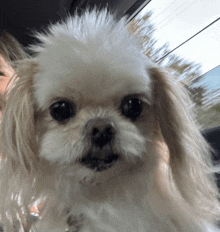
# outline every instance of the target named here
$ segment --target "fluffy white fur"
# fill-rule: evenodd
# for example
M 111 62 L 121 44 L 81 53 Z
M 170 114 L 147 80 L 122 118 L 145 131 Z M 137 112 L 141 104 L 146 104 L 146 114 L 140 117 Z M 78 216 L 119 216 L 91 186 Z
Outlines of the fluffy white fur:
M 137 40 L 129 31 L 124 18 L 118 21 L 106 10 L 99 12 L 94 10 L 79 17 L 69 18 L 64 22 L 51 26 L 48 34 L 37 35 L 42 44 L 32 47 L 36 58 L 20 61 L 18 73 L 19 79 L 11 91 L 4 114 L 1 129 L 2 174 L 1 197 L 1 215 L 6 232 L 11 232 L 15 226 L 25 225 L 27 231 L 32 227 L 38 232 L 61 232 L 67 231 L 94 232 L 199 232 L 206 231 L 205 223 L 215 223 L 219 216 L 218 191 L 215 184 L 208 147 L 200 133 L 190 108 L 191 103 L 182 86 L 157 67 L 152 67 Z M 85 129 L 88 123 L 95 119 L 107 121 L 116 129 L 112 149 L 121 157 L 112 167 L 100 172 L 82 165 L 79 160 L 87 154 L 91 146 Z M 50 106 L 57 100 L 67 100 L 75 105 L 75 115 L 64 123 L 59 123 L 50 116 Z M 143 111 L 135 122 L 123 116 L 120 108 L 121 102 L 127 96 L 137 96 L 143 103 Z M 168 172 L 163 172 L 160 167 L 162 153 L 158 151 L 158 142 L 162 135 L 169 149 Z M 33 225 L 29 212 L 32 204 L 40 198 L 45 202 L 40 219 Z

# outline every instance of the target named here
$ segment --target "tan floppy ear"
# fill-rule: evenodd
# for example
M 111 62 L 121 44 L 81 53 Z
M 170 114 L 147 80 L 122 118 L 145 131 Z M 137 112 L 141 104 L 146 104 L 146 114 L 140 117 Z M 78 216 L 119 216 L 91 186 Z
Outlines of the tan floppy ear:
M 195 121 L 193 113 L 190 109 L 191 105 L 191 101 L 186 91 L 180 83 L 178 83 L 158 68 L 151 68 L 149 70 L 153 85 L 153 97 L 155 114 L 158 125 L 159 124 L 162 135 L 169 149 L 169 164 L 171 172 L 171 178 L 175 185 L 183 200 L 191 207 L 193 212 L 201 218 L 212 221 L 219 217 L 219 211 L 218 192 L 212 172 L 212 167 L 211 158 L 207 144 L 203 138 Z
M 1 124 L 1 141 L 2 167 L 1 184 L 0 213 L 2 217 L 1 219 L 7 231 L 14 231 L 14 226 L 21 224 L 18 215 L 24 214 L 25 225 L 29 225 L 29 205 L 33 195 L 32 187 L 34 190 L 34 177 L 37 171 L 38 161 L 36 156 L 37 150 L 36 141 L 34 108 L 32 95 L 33 89 L 33 77 L 37 70 L 37 65 L 35 61 L 31 60 L 24 60 L 18 63 L 19 69 L 17 72 L 18 78 L 11 88 L 6 98 L 7 99 L 6 106 L 3 112 L 3 116 Z
M 17 73 L 18 77 L 16 82 L 10 91 L 5 109 L 3 114 L 3 118 L 1 128 L 1 150 L 3 158 L 3 162 L 13 165 L 11 167 L 14 171 L 18 168 L 24 171 L 30 172 L 34 165 L 36 158 L 35 132 L 34 113 L 34 109 L 32 95 L 33 77 L 37 70 L 37 64 L 32 60 L 25 60 L 19 63 L 19 69 Z

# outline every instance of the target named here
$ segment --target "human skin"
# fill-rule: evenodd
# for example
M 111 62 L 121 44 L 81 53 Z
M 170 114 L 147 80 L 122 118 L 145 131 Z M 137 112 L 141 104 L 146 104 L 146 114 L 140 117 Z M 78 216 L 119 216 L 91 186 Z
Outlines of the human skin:
M 0 93 L 2 96 L 5 92 L 7 86 L 10 79 L 14 74 L 15 72 L 14 70 L 9 63 L 10 62 L 8 62 L 3 58 L 4 57 L 0 55 L 0 72 L 5 75 L 1 76 L 0 74 Z

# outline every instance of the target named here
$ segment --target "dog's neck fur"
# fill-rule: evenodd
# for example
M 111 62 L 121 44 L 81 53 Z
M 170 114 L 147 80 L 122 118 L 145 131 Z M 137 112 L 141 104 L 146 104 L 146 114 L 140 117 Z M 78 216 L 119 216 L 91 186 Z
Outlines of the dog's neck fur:
M 201 232 L 202 230 L 199 226 L 194 223 L 195 218 L 186 205 L 181 200 L 176 198 L 177 193 L 175 193 L 175 201 L 172 197 L 171 188 L 164 191 L 158 186 L 156 181 L 152 179 L 152 183 L 145 183 L 150 180 L 142 179 L 138 177 L 134 180 L 130 180 L 131 186 L 127 183 L 123 186 L 122 182 L 115 186 L 115 191 L 111 188 L 111 194 L 108 195 L 109 188 L 105 192 L 104 188 L 98 185 L 91 188 L 83 186 L 77 190 L 80 192 L 69 194 L 70 199 L 62 199 L 62 195 L 63 189 L 59 187 L 56 198 L 60 200 L 49 200 L 47 206 L 49 207 L 45 210 L 43 220 L 36 224 L 37 231 L 42 232 L 44 231 L 51 232 L 57 231 L 58 232 L 66 231 L 71 232 L 84 232 L 123 231 L 152 232 L 150 231 L 161 232 L 189 232 L 187 231 Z M 61 199 L 63 203 L 58 206 L 57 204 Z M 152 176 L 156 176 L 154 173 Z M 171 186 L 165 186 L 168 188 Z M 127 176 L 125 180 L 127 181 Z
M 70 212 L 65 215 L 59 216 L 59 211 L 56 215 L 51 215 L 56 211 L 56 207 L 54 210 L 50 209 L 50 214 L 44 217 L 43 221 L 40 221 L 38 225 L 36 225 L 39 232 L 48 231 L 48 232 L 63 231 L 73 232 L 74 231 L 87 232 L 120 231 L 129 231 L 146 232 L 150 231 L 161 232 L 159 231 L 168 232 L 186 232 L 190 231 L 199 232 L 203 230 L 193 222 L 193 218 L 190 219 L 185 209 L 181 208 L 180 204 L 171 206 L 170 199 L 162 199 L 156 192 L 152 193 L 154 200 L 151 195 L 137 204 L 137 202 L 131 202 L 125 197 L 124 201 L 113 202 L 108 202 L 101 204 L 99 204 L 87 201 L 87 208 L 85 204 L 81 212 L 76 214 L 74 207 Z M 164 205 L 164 211 L 159 211 L 161 204 Z M 158 204 L 158 209 L 154 206 Z

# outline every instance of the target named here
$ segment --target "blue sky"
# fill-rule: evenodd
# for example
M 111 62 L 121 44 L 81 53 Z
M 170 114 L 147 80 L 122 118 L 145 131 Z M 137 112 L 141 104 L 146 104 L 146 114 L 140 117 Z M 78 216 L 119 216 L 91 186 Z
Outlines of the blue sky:
M 202 83 L 206 83 L 204 84 L 206 85 L 211 89 L 215 89 L 220 88 L 220 64 L 219 66 L 210 71 L 204 75 L 204 79 Z

